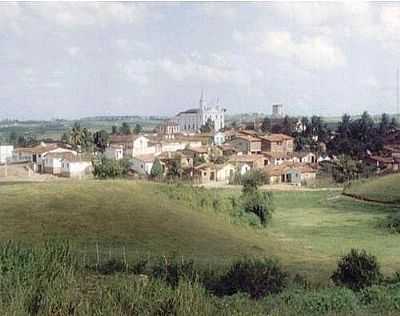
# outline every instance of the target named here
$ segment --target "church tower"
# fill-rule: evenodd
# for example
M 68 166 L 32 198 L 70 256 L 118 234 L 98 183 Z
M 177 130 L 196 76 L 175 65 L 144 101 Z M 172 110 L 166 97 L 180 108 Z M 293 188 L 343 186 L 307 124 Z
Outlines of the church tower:
M 200 100 L 199 99 L 200 110 L 203 111 L 206 109 L 205 99 L 204 98 L 204 92 L 202 89 L 201 93 Z

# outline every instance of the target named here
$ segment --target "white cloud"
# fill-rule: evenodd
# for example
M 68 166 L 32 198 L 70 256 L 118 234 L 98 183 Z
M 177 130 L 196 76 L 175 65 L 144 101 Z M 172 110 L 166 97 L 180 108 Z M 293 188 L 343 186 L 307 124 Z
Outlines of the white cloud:
M 123 24 L 135 24 L 143 22 L 145 18 L 149 16 L 149 11 L 145 5 L 133 3 L 124 3 L 110 2 L 104 3 L 86 2 L 64 2 L 52 3 L 32 4 L 27 7 L 36 15 L 42 18 L 59 25 L 72 28 L 75 27 L 92 25 L 96 24 L 97 25 L 105 26 L 113 22 Z
M 277 31 L 275 32 L 268 32 L 254 33 L 250 35 L 237 32 L 233 34 L 234 39 L 243 45 L 249 45 L 259 54 L 268 54 L 286 59 L 291 62 L 297 64 L 309 70 L 328 70 L 346 65 L 346 58 L 340 47 L 334 45 L 332 41 L 327 36 L 306 36 L 296 39 L 287 31 Z
M 201 12 L 205 14 L 207 16 L 211 18 L 217 18 L 234 19 L 237 15 L 238 10 L 237 9 L 237 5 L 238 4 L 234 5 L 230 3 L 225 3 L 221 2 L 217 3 L 207 2 L 209 3 L 201 3 L 200 8 Z
M 74 57 L 80 52 L 80 48 L 76 46 L 74 46 L 67 48 L 67 50 L 68 54 L 72 56 L 73 57 Z

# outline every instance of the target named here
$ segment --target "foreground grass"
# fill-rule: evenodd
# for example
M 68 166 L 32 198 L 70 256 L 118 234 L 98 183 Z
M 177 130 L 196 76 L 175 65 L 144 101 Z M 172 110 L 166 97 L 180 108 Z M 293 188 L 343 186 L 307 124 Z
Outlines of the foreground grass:
M 98 269 L 81 265 L 79 258 L 67 243 L 50 243 L 25 248 L 12 243 L 0 244 L 0 315 L 14 315 L 75 315 L 79 316 L 100 315 L 118 316 L 123 315 L 191 315 L 195 316 L 234 315 L 274 315 L 278 316 L 289 315 L 356 315 L 397 315 L 400 310 L 400 284 L 374 286 L 357 293 L 345 288 L 335 287 L 313 288 L 305 287 L 295 283 L 290 283 L 278 293 L 265 296 L 255 301 L 245 294 L 237 293 L 231 296 L 214 296 L 200 279 L 181 276 L 175 284 L 168 283 L 163 275 L 141 274 L 128 270 L 118 271 L 109 268 L 107 275 L 101 274 Z
M 350 187 L 346 189 L 345 193 L 353 195 L 362 199 L 366 199 L 379 202 L 390 203 L 400 205 L 400 173 L 375 178 L 357 181 L 353 183 Z
M 271 224 L 265 229 L 260 229 L 234 217 L 222 201 L 238 195 L 237 191 L 222 190 L 188 193 L 185 187 L 169 187 L 160 184 L 122 181 L 94 181 L 0 185 L 0 240 L 18 240 L 32 245 L 50 238 L 68 239 L 73 242 L 74 247 L 82 253 L 81 260 L 97 260 L 97 247 L 101 261 L 113 256 L 135 257 L 140 254 L 163 255 L 171 253 L 193 258 L 204 264 L 227 264 L 235 258 L 243 255 L 277 257 L 290 272 L 303 274 L 313 281 L 326 284 L 339 256 L 354 248 L 364 248 L 378 257 L 386 275 L 399 270 L 400 236 L 379 228 L 378 223 L 397 208 L 356 201 L 342 196 L 337 191 L 315 192 L 274 192 L 276 208 Z M 206 196 L 208 201 L 204 207 L 200 207 L 202 196 Z M 199 197 L 196 203 L 191 202 L 193 195 Z

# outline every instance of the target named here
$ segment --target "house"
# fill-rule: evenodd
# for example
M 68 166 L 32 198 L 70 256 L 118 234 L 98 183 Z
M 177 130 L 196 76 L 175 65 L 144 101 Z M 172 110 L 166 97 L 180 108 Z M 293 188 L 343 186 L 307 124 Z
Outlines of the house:
M 398 165 L 393 157 L 386 157 L 374 155 L 371 155 L 366 158 L 366 162 L 376 168 L 378 172 L 382 170 L 383 169 L 392 169 L 396 170 L 398 169 Z
M 259 169 L 263 168 L 268 164 L 268 160 L 262 155 L 256 154 L 252 155 L 235 155 L 230 157 L 229 162 L 233 164 L 239 171 L 242 175 L 248 171 L 252 169 Z
M 220 132 L 215 132 L 213 136 L 213 144 L 218 146 L 223 144 L 225 141 L 225 136 L 224 132 L 218 131 Z
M 297 163 L 307 163 L 312 164 L 317 163 L 317 157 L 315 153 L 303 151 L 301 152 L 295 152 L 293 156 L 293 161 Z
M 124 148 L 123 145 L 111 145 L 107 147 L 106 148 L 104 154 L 106 158 L 110 159 L 119 160 L 123 158 L 124 151 L 123 148 Z
M 301 185 L 305 183 L 309 183 L 315 180 L 316 176 L 316 170 L 306 164 L 302 164 L 287 163 L 279 165 L 271 165 L 264 168 L 264 172 L 267 178 L 267 182 L 270 184 L 276 184 L 285 183 L 297 185 Z
M 227 144 L 225 143 L 224 145 L 218 146 L 221 151 L 221 154 L 228 157 L 233 155 L 236 154 L 236 151 L 233 145 L 231 144 Z
M 294 162 L 294 157 L 293 153 L 272 152 L 262 152 L 263 155 L 268 162 L 267 161 L 266 165 L 280 165 L 284 163 L 290 162 Z
M 134 156 L 131 160 L 131 162 L 130 169 L 141 175 L 150 175 L 152 167 L 157 156 L 154 154 L 143 154 L 145 155 L 140 155 Z
M 180 133 L 180 127 L 177 121 L 173 119 L 168 119 L 161 124 L 158 129 L 159 133 L 166 139 L 172 139 L 174 138 L 176 134 Z
M 201 158 L 207 161 L 208 161 L 210 153 L 210 148 L 207 146 L 199 146 L 201 147 L 197 147 L 191 148 L 191 147 L 181 150 L 182 152 L 183 153 L 194 158 Z
M 60 175 L 64 177 L 75 178 L 81 178 L 90 175 L 92 171 L 92 163 L 89 161 L 82 161 L 76 158 L 64 159 L 61 162 L 61 170 Z
M 235 166 L 229 163 L 223 164 L 218 164 L 206 163 L 198 166 L 194 167 L 194 173 L 195 179 L 199 182 L 203 184 L 207 183 L 216 182 L 228 183 L 233 176 L 235 172 Z
M 240 134 L 229 143 L 234 147 L 234 149 L 238 152 L 240 152 L 244 154 L 250 154 L 248 153 L 254 154 L 261 153 L 261 140 L 257 137 L 252 136 L 248 135 Z
M 10 145 L 0 145 L 0 164 L 3 164 L 12 160 L 14 150 L 14 146 Z
M 12 158 L 13 162 L 32 162 L 32 148 L 27 148 L 22 147 L 18 148 L 15 148 L 14 153 L 13 151 L 13 156 Z
M 258 136 L 261 140 L 261 147 L 263 152 L 280 153 L 293 153 L 294 149 L 294 138 L 290 136 L 283 134 L 269 134 L 271 135 Z
M 78 155 L 76 151 L 60 148 L 56 149 L 48 152 L 42 155 L 41 170 L 42 173 L 47 173 L 56 175 L 60 175 L 62 172 L 62 160 L 74 161 Z
M 129 134 L 131 135 L 111 135 L 110 145 L 118 145 L 123 146 L 124 156 L 131 157 L 138 156 L 136 155 L 152 154 L 156 152 L 156 146 L 149 146 L 149 138 L 142 135 Z

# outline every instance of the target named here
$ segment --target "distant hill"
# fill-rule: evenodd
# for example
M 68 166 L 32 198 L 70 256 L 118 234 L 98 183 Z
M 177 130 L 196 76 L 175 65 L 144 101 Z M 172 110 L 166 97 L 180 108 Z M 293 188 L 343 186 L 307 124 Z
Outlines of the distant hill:
M 367 200 L 380 202 L 387 203 L 400 204 L 400 174 L 394 174 L 381 177 L 365 180 L 357 181 L 353 183 L 350 187 L 345 190 L 345 194 L 351 195 L 358 198 Z

